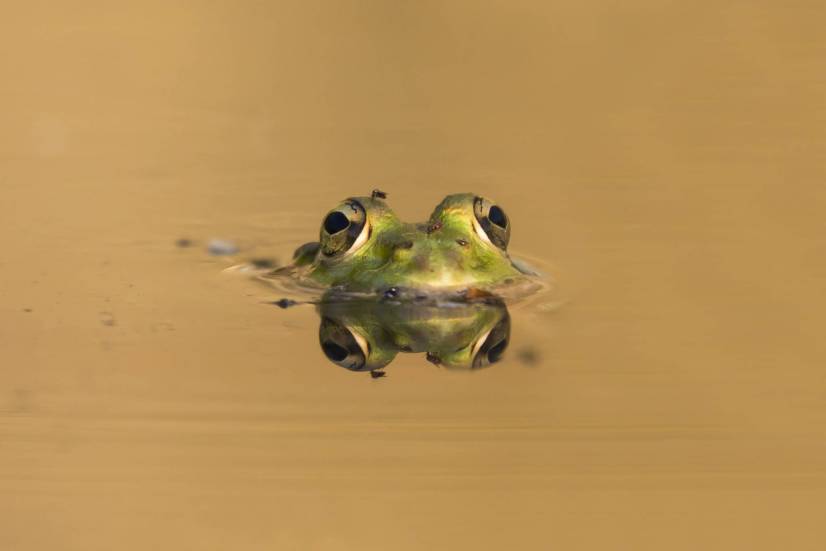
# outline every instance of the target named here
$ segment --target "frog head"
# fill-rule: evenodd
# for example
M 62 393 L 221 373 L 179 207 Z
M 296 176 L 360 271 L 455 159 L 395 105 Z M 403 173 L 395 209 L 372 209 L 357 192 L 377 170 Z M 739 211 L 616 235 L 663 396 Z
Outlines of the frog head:
M 493 201 L 473 194 L 465 193 L 446 196 L 425 223 L 406 223 L 401 221 L 381 197 L 352 197 L 341 202 L 323 217 L 318 241 L 304 245 L 295 252 L 293 264 L 285 270 L 301 281 L 320 287 L 348 292 L 390 294 L 391 298 L 414 298 L 430 291 L 468 293 L 511 283 L 526 276 L 512 262 L 507 251 L 511 230 L 511 222 L 504 209 Z

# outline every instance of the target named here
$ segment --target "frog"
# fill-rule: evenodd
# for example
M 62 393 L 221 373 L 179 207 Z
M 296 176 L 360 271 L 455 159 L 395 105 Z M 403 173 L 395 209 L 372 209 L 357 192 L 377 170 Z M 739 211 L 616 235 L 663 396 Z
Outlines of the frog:
M 272 272 L 271 277 L 289 276 L 305 286 L 327 290 L 325 298 L 346 296 L 373 297 L 400 302 L 432 300 L 434 296 L 451 300 L 487 300 L 508 288 L 532 288 L 536 274 L 511 258 L 508 251 L 511 234 L 511 220 L 503 207 L 491 199 L 472 193 L 457 193 L 446 196 L 435 208 L 425 223 L 404 223 L 388 205 L 385 192 L 375 192 L 368 196 L 349 197 L 341 201 L 323 216 L 318 240 L 297 247 L 291 264 Z

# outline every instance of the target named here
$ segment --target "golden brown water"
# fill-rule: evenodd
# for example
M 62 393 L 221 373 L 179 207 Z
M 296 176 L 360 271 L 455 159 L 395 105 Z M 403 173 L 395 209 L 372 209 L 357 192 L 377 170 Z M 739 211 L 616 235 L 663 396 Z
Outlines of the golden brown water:
M 826 347 L 820 333 L 826 322 L 826 187 L 826 11 L 820 2 L 567 2 L 335 2 L 33 3 L 5 7 L 0 25 L 0 352 L 0 550 L 529 549 L 822 549 L 826 540 Z M 413 355 L 401 355 L 380 380 L 333 366 L 317 347 L 318 318 L 311 308 L 279 310 L 261 302 L 268 294 L 253 282 L 221 272 L 230 262 L 208 256 L 202 246 L 213 236 L 238 240 L 244 250 L 237 261 L 265 255 L 287 260 L 294 246 L 313 238 L 324 212 L 341 198 L 381 187 L 403 219 L 423 219 L 447 191 L 473 191 L 497 198 L 514 221 L 513 250 L 552 264 L 560 286 L 555 295 L 513 312 L 512 344 L 504 362 L 478 373 L 446 372 Z M 197 248 L 175 248 L 180 237 L 197 240 Z

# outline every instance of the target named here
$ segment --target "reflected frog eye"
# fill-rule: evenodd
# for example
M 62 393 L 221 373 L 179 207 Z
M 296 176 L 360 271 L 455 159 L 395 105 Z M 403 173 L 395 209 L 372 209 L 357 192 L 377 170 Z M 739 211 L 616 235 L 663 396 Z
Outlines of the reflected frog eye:
M 507 312 L 504 316 L 489 333 L 483 336 L 474 346 L 472 362 L 472 368 L 484 367 L 496 363 L 501 360 L 509 344 L 510 330 L 510 318 Z
M 369 346 L 363 338 L 356 338 L 356 334 L 352 332 L 345 326 L 330 318 L 326 317 L 322 319 L 319 331 L 319 341 L 323 352 L 330 361 L 349 370 L 358 371 L 365 369 L 369 352 Z
M 510 236 L 510 225 L 509 220 L 505 212 L 501 207 L 482 197 L 476 197 L 474 201 L 474 212 L 475 218 L 479 225 L 476 229 L 480 236 L 488 240 L 501 250 L 506 250 Z
M 350 199 L 346 201 L 328 213 L 323 220 L 320 232 L 321 251 L 324 256 L 330 258 L 335 257 L 357 248 L 365 242 L 369 231 L 366 213 L 364 208 L 358 201 Z

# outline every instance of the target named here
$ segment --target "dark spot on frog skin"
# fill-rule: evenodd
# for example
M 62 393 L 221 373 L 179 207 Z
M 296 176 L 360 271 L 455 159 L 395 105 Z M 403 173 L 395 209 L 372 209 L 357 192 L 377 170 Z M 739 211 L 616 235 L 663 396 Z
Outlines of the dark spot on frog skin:
M 463 239 L 457 239 L 456 242 L 458 244 L 463 247 L 464 247 L 468 246 L 469 242 L 467 240 Z
M 427 227 L 427 231 L 426 229 L 427 234 L 431 234 L 439 230 L 444 226 L 441 222 L 435 222 Z
M 406 249 L 411 249 L 414 245 L 412 241 L 402 241 L 404 242 L 397 243 L 395 246 L 396 249 L 403 249 L 408 250 Z

